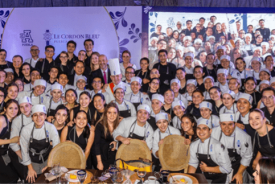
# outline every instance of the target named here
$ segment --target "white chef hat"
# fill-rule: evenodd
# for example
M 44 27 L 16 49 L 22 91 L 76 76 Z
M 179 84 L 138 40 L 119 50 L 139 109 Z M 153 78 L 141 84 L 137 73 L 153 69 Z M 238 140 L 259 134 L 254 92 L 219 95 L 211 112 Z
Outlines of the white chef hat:
M 251 63 L 252 61 L 256 61 L 261 62 L 261 58 L 259 57 L 254 57 L 251 59 Z
M 252 38 L 252 37 L 251 33 L 246 33 L 244 37 L 244 38 L 249 37 L 250 37 L 250 41 L 253 41 L 251 40 Z
M 212 37 L 215 41 L 215 37 L 212 35 L 208 37 L 207 40 L 208 42 Z
M 211 79 L 213 83 L 215 82 L 214 78 L 211 76 L 206 76 L 203 80 L 203 82 L 204 84 L 206 79 Z
M 196 38 L 194 41 L 194 43 L 201 43 L 202 45 L 202 40 L 200 38 Z
M 85 76 L 81 75 L 76 77 L 76 82 L 79 80 L 85 80 L 83 81 L 87 82 L 87 78 Z
M 250 94 L 245 93 L 241 93 L 238 98 L 239 101 L 241 98 L 248 100 L 252 106 L 253 98 Z
M 169 121 L 168 116 L 168 114 L 166 113 L 158 113 L 157 115 L 156 113 L 155 119 L 157 123 L 159 120 L 164 120 L 162 119 Z
M 183 52 L 184 48 L 184 47 L 180 45 L 177 45 L 176 48 L 176 50 L 182 50 Z
M 192 37 L 190 36 L 185 36 L 183 39 L 183 41 L 188 40 L 192 41 Z
M 43 79 L 37 79 L 36 81 L 35 79 L 34 86 L 35 87 L 39 85 L 41 85 L 46 87 L 47 86 L 47 82 Z
M 10 73 L 8 72 L 13 73 L 14 73 L 13 69 L 11 68 L 6 68 L 3 70 L 7 73 Z
M 170 87 L 175 81 L 179 86 L 181 86 L 180 81 L 176 78 L 174 79 L 172 79 L 170 83 Z
M 225 114 L 220 114 L 219 119 L 220 117 L 220 122 L 235 121 L 235 115 L 233 114 L 227 113 L 223 113 Z
M 270 35 L 269 39 L 270 37 L 270 41 L 272 37 L 273 38 L 275 39 L 275 35 Z
M 62 93 L 63 91 L 63 86 L 60 84 L 56 82 L 57 83 L 54 83 L 51 87 L 51 91 L 56 90 L 56 89 L 61 90 Z
M 264 71 L 270 75 L 271 75 L 270 71 L 266 68 L 262 68 L 259 72 L 260 74 L 263 70 Z
M 212 129 L 212 125 L 208 119 L 207 119 L 201 118 L 203 119 L 199 119 L 197 123 L 197 126 L 201 125 L 205 125 L 209 127 L 211 129 Z
M 43 113 L 47 114 L 46 108 L 45 105 L 41 104 L 36 104 L 38 105 L 34 105 L 32 108 L 32 115 L 35 113 L 39 112 L 43 112 Z
M 226 75 L 227 77 L 228 71 L 229 70 L 221 68 L 217 70 L 217 75 L 222 73 Z
M 120 66 L 119 63 L 119 59 L 117 58 L 112 58 L 114 59 L 110 59 L 108 60 L 111 73 L 111 75 L 117 75 L 121 74 Z
M 212 112 L 212 104 L 211 103 L 207 101 L 204 101 L 200 103 L 199 107 L 200 109 L 203 108 L 207 108 L 211 110 Z
M 188 52 L 186 53 L 192 52 L 190 53 L 195 53 L 195 48 L 192 46 L 188 46 L 187 48 Z
M 134 82 L 138 82 L 141 86 L 142 84 L 142 79 L 140 77 L 136 76 L 135 76 L 131 78 L 131 83 Z
M 123 83 L 120 83 L 113 88 L 113 92 L 114 92 L 118 89 L 120 88 L 124 90 L 124 93 L 126 91 L 126 87 L 125 86 Z
M 222 96 L 225 94 L 229 94 L 234 100 L 236 95 L 234 91 L 228 90 L 223 92 L 222 91 Z
M 253 50 L 253 54 L 256 50 L 260 50 L 261 54 L 262 52 L 262 48 L 260 47 L 254 47 Z
M 185 106 L 183 102 L 181 101 L 183 100 L 178 100 L 178 99 L 172 102 L 172 109 L 174 109 L 174 107 L 178 106 L 182 106 L 185 110 Z
M 164 97 L 160 94 L 153 94 L 152 96 L 152 100 L 156 100 L 154 99 L 158 100 L 164 104 Z
M 237 81 L 240 85 L 241 87 L 242 85 L 241 78 L 239 73 L 233 73 L 231 76 L 233 77 L 230 79 L 236 79 Z
M 27 103 L 32 104 L 31 99 L 30 97 L 26 96 L 19 98 L 19 105 L 23 103 Z
M 270 85 L 271 84 L 275 82 L 275 77 L 272 77 L 270 81 Z
M 186 85 L 192 84 L 196 86 L 197 86 L 197 81 L 194 79 L 189 79 L 188 81 L 187 79 Z
M 219 45 L 216 50 L 216 52 L 220 49 L 221 49 L 225 52 L 226 51 L 226 47 L 221 45 Z
M 145 110 L 150 114 L 151 110 L 149 106 L 146 104 L 140 104 L 137 108 L 138 111 L 142 109 Z
M 189 56 L 193 59 L 194 58 L 194 54 L 190 52 L 187 52 L 186 54 L 185 52 L 184 59 L 188 56 Z
M 270 81 L 266 80 L 262 80 L 259 85 L 260 87 L 263 83 L 264 84 L 270 85 Z
M 220 60 L 226 59 L 226 60 L 230 61 L 230 56 L 226 55 L 222 55 L 220 58 Z
M 261 48 L 264 44 L 268 50 L 269 48 L 269 43 L 267 42 L 262 42 L 261 44 Z

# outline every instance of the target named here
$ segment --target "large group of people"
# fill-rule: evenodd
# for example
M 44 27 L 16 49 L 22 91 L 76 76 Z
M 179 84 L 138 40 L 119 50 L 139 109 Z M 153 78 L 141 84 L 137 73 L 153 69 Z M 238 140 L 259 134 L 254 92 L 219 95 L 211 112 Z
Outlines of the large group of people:
M 34 183 L 36 179 L 47 167 L 47 160 L 50 152 L 58 143 L 70 141 L 76 143 L 84 152 L 86 159 L 86 169 L 107 170 L 115 161 L 116 152 L 120 144 L 130 144 L 132 138 L 145 142 L 152 153 L 153 168 L 155 172 L 161 170 L 159 158 L 159 148 L 166 136 L 171 135 L 179 135 L 185 138 L 184 144 L 190 145 L 190 156 L 188 173 L 203 173 L 208 181 L 212 183 L 253 183 L 255 178 L 255 183 L 274 183 L 274 163 L 272 159 L 275 155 L 275 130 L 273 126 L 275 122 L 275 78 L 274 61 L 271 54 L 262 59 L 263 49 L 258 46 L 254 48 L 256 54 L 247 61 L 242 57 L 230 57 L 226 44 L 222 43 L 213 50 L 205 53 L 205 62 L 195 63 L 197 54 L 189 51 L 181 55 L 184 66 L 176 65 L 169 57 L 169 51 L 162 47 L 156 52 L 157 62 L 150 67 L 151 60 L 145 57 L 140 59 L 140 70 L 135 64 L 131 63 L 131 52 L 126 50 L 122 54 L 122 62 L 117 58 L 109 59 L 103 54 L 93 51 L 94 41 L 87 38 L 84 43 L 85 50 L 79 50 L 77 57 L 74 53 L 77 47 L 75 41 L 68 41 L 67 46 L 67 51 L 62 51 L 54 60 L 55 50 L 54 46 L 49 45 L 45 47 L 45 58 L 40 58 L 40 48 L 34 45 L 30 49 L 30 58 L 25 60 L 19 55 L 15 55 L 10 63 L 6 58 L 7 51 L 0 48 L 0 183 L 13 183 L 19 181 L 29 183 Z M 192 34 L 188 27 L 184 32 L 186 41 L 188 34 Z M 202 36 L 201 41 L 209 42 Z M 157 42 L 166 42 L 165 38 Z M 239 43 L 244 38 L 238 38 Z M 215 27 L 222 26 L 217 23 Z

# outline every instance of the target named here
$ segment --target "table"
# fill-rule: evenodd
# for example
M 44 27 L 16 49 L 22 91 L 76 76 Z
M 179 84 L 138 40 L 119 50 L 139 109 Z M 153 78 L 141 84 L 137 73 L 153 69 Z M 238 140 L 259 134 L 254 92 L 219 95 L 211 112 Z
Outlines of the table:
M 45 172 L 39 176 L 35 183 L 36 184 L 54 184 L 57 182 L 54 180 L 50 182 L 45 180 L 45 175 L 43 174 L 46 173 L 47 173 L 49 169 L 48 168 Z M 197 173 L 195 174 L 188 174 L 193 176 L 198 179 L 199 184 L 208 184 L 208 183 L 204 175 L 202 174 Z M 93 175 L 100 177 L 102 172 L 104 171 L 92 169 L 85 169 L 88 171 L 92 173 L 93 173 Z M 144 178 L 146 180 L 147 180 L 149 176 L 153 175 L 153 172 L 150 172 L 149 174 L 148 172 Z M 109 184 L 113 184 L 110 178 L 105 181 Z M 68 170 L 72 170 L 74 169 L 70 169 Z

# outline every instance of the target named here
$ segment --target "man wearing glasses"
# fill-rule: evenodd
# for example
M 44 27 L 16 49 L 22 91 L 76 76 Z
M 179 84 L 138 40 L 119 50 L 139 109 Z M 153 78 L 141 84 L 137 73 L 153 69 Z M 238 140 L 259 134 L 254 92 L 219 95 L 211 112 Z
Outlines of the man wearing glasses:
M 157 38 L 161 35 L 165 35 L 165 33 L 161 32 L 162 26 L 161 25 L 157 25 L 156 27 L 156 31 L 153 33 L 152 34 L 150 37 L 150 38 L 154 37 L 158 37 Z
M 128 85 L 130 86 L 131 84 L 131 78 L 135 76 L 135 69 L 132 67 L 127 67 L 125 73 L 125 75 L 126 79 L 122 82 L 124 82 Z
M 25 62 L 26 63 L 28 63 L 34 68 L 36 64 L 39 59 L 39 55 L 40 51 L 38 46 L 34 45 L 30 48 L 30 50 L 31 58 L 26 59 Z
M 274 112 L 275 106 L 275 89 L 271 87 L 268 87 L 262 90 L 262 97 L 261 101 L 264 103 L 265 107 L 261 109 L 264 113 L 267 120 L 269 120 L 270 124 L 274 126 L 275 120 L 275 110 Z
M 181 32 L 185 33 L 186 36 L 190 36 L 192 31 L 192 21 L 191 20 L 187 20 L 186 23 L 186 27 L 188 27 Z
M 178 20 L 176 27 L 177 25 L 177 30 L 180 34 L 182 31 L 182 23 L 179 21 Z
M 49 75 L 48 73 L 51 67 L 56 66 L 60 67 L 60 63 L 55 61 L 53 58 L 54 54 L 55 54 L 55 50 L 54 46 L 50 45 L 49 45 L 45 47 L 45 56 L 46 56 L 43 60 L 42 58 L 36 63 L 35 68 L 40 69 L 41 69 L 41 76 L 44 80 L 48 81 L 49 79 Z

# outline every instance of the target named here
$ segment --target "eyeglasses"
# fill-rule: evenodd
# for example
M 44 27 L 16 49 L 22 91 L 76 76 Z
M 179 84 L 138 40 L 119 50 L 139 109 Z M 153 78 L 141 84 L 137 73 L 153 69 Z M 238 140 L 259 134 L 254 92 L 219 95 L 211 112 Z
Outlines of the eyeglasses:
M 159 83 L 152 82 L 152 85 L 159 85 Z
M 40 50 L 38 49 L 31 49 L 32 52 L 36 51 L 35 52 Z
M 54 53 L 54 51 L 50 50 L 46 50 L 47 53 Z
M 67 56 L 61 56 L 59 57 L 63 59 L 68 58 Z
M 93 83 L 97 83 L 98 84 L 102 82 L 100 81 L 93 81 Z
M 126 72 L 126 74 L 134 74 L 134 72 Z
M 154 75 L 155 74 L 159 74 L 158 71 L 154 71 L 156 72 L 150 72 L 150 74 Z
M 274 95 L 268 97 L 264 96 L 262 98 L 263 101 L 270 100 L 270 101 L 274 99 Z

